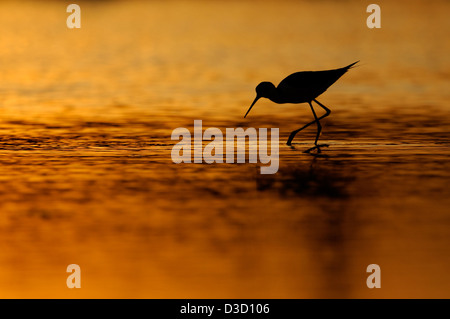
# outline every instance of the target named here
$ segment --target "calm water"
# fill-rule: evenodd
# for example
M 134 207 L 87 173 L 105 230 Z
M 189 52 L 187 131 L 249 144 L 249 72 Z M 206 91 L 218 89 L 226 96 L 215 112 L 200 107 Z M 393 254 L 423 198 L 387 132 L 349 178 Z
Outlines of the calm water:
M 369 31 L 365 23 L 368 13 L 361 2 L 297 1 L 224 1 L 123 1 L 78 2 L 82 9 L 82 29 L 69 31 L 66 26 L 66 4 L 55 2 L 1 2 L 0 7 L 0 106 L 0 297 L 67 298 L 371 298 L 450 297 L 450 195 L 450 113 L 449 1 L 415 1 L 403 6 L 385 1 L 376 2 L 382 7 L 382 29 Z M 251 127 L 280 127 L 280 171 L 274 175 L 260 175 L 257 164 L 173 164 L 170 155 L 174 142 L 169 139 L 173 129 L 184 126 L 193 131 L 193 119 L 202 119 L 204 128 Z M 277 82 L 294 71 L 327 69 L 344 66 L 360 59 L 362 64 L 345 75 L 318 100 L 334 111 L 325 121 L 321 140 L 331 145 L 320 158 L 301 153 L 314 141 L 315 127 L 296 136 L 294 151 L 284 144 L 291 131 L 312 120 L 308 105 L 277 105 L 261 99 L 246 119 L 242 118 L 254 97 L 254 87 L 262 80 Z M 73 262 L 82 266 L 82 289 L 70 290 L 66 287 L 66 267 Z M 381 265 L 382 289 L 368 290 L 366 266 L 373 263 Z

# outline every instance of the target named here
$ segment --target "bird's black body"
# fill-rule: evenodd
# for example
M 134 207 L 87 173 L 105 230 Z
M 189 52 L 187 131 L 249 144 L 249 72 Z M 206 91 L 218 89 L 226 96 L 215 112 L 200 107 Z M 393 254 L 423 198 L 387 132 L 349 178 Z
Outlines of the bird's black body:
M 308 71 L 293 73 L 281 81 L 277 88 L 279 92 L 279 102 L 273 101 L 277 103 L 302 103 L 311 101 L 323 93 L 343 75 L 353 64 L 339 69 L 320 71 Z
M 248 114 L 253 106 L 259 98 L 264 97 L 269 99 L 274 102 L 279 104 L 290 103 L 309 103 L 311 107 L 315 120 L 302 128 L 292 132 L 287 144 L 290 145 L 293 138 L 297 132 L 316 122 L 318 126 L 318 133 L 316 138 L 315 145 L 312 149 L 316 148 L 320 151 L 319 145 L 316 144 L 321 130 L 321 126 L 319 120 L 329 115 L 331 111 L 315 99 L 323 93 L 333 84 L 355 64 L 360 61 L 357 61 L 345 67 L 337 69 L 321 71 L 306 71 L 293 73 L 281 81 L 276 88 L 271 82 L 261 82 L 256 89 L 257 96 L 244 117 Z M 313 101 L 317 102 L 327 113 L 319 118 L 316 115 L 311 103 Z

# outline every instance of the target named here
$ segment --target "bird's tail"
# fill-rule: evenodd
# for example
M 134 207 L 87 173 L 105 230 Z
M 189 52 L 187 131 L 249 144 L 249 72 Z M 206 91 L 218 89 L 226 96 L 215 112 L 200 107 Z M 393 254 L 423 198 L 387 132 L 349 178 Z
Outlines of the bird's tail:
M 353 67 L 351 66 L 353 66 L 357 63 L 361 61 L 359 60 L 345 67 L 345 69 L 349 69 Z

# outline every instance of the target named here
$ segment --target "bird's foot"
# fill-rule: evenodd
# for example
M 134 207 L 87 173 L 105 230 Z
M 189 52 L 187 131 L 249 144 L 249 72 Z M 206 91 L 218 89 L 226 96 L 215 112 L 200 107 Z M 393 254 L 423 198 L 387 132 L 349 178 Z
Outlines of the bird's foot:
M 292 149 L 295 150 L 295 148 L 292 144 L 291 141 L 289 141 L 285 144 L 288 146 Z
M 314 150 L 317 150 L 317 153 L 321 153 L 321 151 L 320 147 L 327 147 L 330 145 L 326 144 L 317 144 L 319 145 L 315 145 L 315 146 L 304 151 L 304 153 L 309 153 Z

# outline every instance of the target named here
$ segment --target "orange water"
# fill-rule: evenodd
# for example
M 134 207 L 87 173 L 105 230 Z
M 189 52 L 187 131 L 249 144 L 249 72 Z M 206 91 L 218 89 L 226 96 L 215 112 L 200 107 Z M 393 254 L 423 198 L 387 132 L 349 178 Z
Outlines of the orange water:
M 382 29 L 370 31 L 365 24 L 368 13 L 360 1 L 333 2 L 325 1 L 112 1 L 78 2 L 82 10 L 82 29 L 69 31 L 66 26 L 66 5 L 58 2 L 0 2 L 0 104 L 0 298 L 68 298 L 327 298 L 450 297 L 450 232 L 449 91 L 450 77 L 448 1 L 413 1 L 406 4 L 378 1 L 382 9 Z M 280 171 L 274 175 L 260 175 L 258 164 L 173 164 L 170 155 L 174 143 L 169 136 L 177 126 L 192 129 L 194 119 L 202 119 L 204 128 L 213 127 L 280 127 Z M 362 61 L 318 99 L 333 111 L 325 121 L 321 140 L 331 145 L 320 158 L 301 153 L 314 142 L 315 126 L 297 135 L 293 150 L 284 144 L 291 131 L 312 120 L 308 105 L 276 105 L 266 100 L 259 101 L 246 119 L 242 118 L 254 96 L 254 87 L 262 80 L 277 82 L 294 71 L 340 68 L 357 60 Z M 66 266 L 73 263 L 81 265 L 81 289 L 66 288 Z M 366 288 L 366 266 L 375 263 L 381 266 L 381 289 Z

